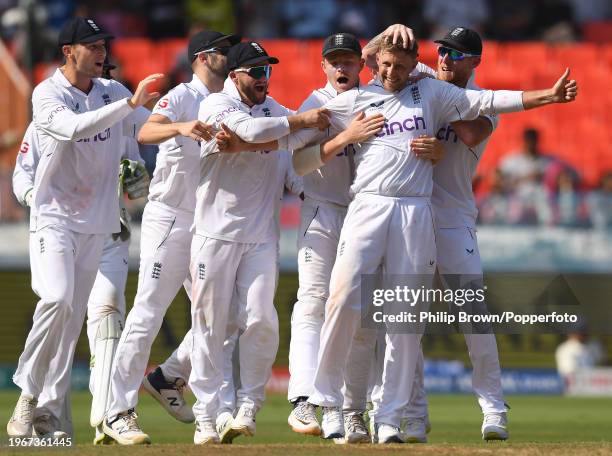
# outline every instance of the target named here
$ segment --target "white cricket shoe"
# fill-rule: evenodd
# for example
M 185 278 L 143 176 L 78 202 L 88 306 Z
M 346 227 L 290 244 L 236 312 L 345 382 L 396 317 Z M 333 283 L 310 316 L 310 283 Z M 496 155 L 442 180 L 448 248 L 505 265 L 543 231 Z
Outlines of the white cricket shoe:
M 338 407 L 322 407 L 323 412 L 322 417 L 321 429 L 322 429 L 321 437 L 325 439 L 339 439 L 344 437 L 344 427 L 342 410 Z
M 253 408 L 244 404 L 240 406 L 240 407 L 233 421 L 231 428 L 233 431 L 237 432 L 236 436 L 241 435 L 251 437 L 255 435 L 256 431 L 256 427 L 255 416 L 256 412 Z
M 231 444 L 234 438 L 238 436 L 240 433 L 232 429 L 233 421 L 233 416 L 230 412 L 226 411 L 221 413 L 217 416 L 216 423 L 216 430 L 222 444 Z
M 106 418 L 103 423 L 103 432 L 121 445 L 127 445 L 150 444 L 151 440 L 149 436 L 142 431 L 139 426 L 137 420 L 138 414 L 132 409 L 124 414 L 119 415 L 110 423 Z
M 215 444 L 221 443 L 218 434 L 213 423 L 208 421 L 196 421 L 196 428 L 194 436 L 194 444 L 198 445 Z
M 403 429 L 402 436 L 402 440 L 407 443 L 427 443 L 427 432 L 428 434 L 427 423 L 428 421 L 426 417 L 415 417 L 413 418 L 407 418 L 403 426 L 400 426 L 400 429 Z
M 316 406 L 305 400 L 303 400 L 296 403 L 288 418 L 288 424 L 294 432 L 307 435 L 319 436 L 321 433 L 321 429 L 316 416 Z
M 482 426 L 482 436 L 483 440 L 507 440 L 509 436 L 507 429 L 507 416 L 506 412 L 500 412 L 496 413 L 485 413 Z
M 352 413 L 344 415 L 344 431 L 345 433 L 344 442 L 348 444 L 371 443 L 371 438 L 364 419 L 363 413 Z
M 32 436 L 34 411 L 37 404 L 37 399 L 30 395 L 21 393 L 12 415 L 7 425 L 7 433 L 9 437 L 19 437 L 23 438 Z
M 385 423 L 381 423 L 376 425 L 377 433 L 377 440 L 376 438 L 378 444 L 404 443 L 402 437 L 401 432 L 399 428 Z
M 68 434 L 60 429 L 60 422 L 48 409 L 44 408 L 35 409 L 33 421 L 33 436 L 48 439 L 65 439 L 69 437 Z
M 114 440 L 103 432 L 103 425 L 100 425 L 95 428 L 95 436 L 93 441 L 93 445 L 108 445 L 113 444 L 116 442 Z
M 196 420 L 191 407 L 185 401 L 183 392 L 186 385 L 185 381 L 179 378 L 172 382 L 167 381 L 160 367 L 157 367 L 154 371 L 150 372 L 143 380 L 143 388 L 152 395 L 172 417 L 181 422 L 186 423 L 191 423 Z

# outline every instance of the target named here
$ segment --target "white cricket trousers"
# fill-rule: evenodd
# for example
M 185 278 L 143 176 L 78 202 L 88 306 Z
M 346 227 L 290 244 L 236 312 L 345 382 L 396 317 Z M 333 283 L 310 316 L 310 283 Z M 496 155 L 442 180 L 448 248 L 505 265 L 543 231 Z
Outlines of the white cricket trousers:
M 99 266 L 87 305 L 87 330 L 90 352 L 93 357 L 95 349 L 95 337 L 100 320 L 111 313 L 116 312 L 123 318 L 125 314 L 125 288 L 128 272 L 129 240 L 113 239 L 113 235 L 106 235 Z M 65 402 L 62 416 L 58 416 L 63 423 L 62 430 L 67 432 L 71 425 L 71 418 L 68 394 L 64 397 L 55 397 L 57 390 L 52 383 L 64 383 L 66 379 L 57 380 L 47 377 L 43 391 L 39 397 L 37 408 L 41 409 L 58 408 L 48 404 L 53 403 L 60 404 Z M 90 391 L 93 391 L 94 376 L 90 376 Z M 66 370 L 65 375 L 70 373 Z
M 501 370 L 495 336 L 493 333 L 481 334 L 469 334 L 464 335 L 473 370 L 472 377 L 472 383 L 473 389 L 483 413 L 502 412 L 507 411 L 503 395 L 501 380 Z M 456 228 L 436 228 L 437 260 L 437 266 L 443 284 L 452 284 L 457 282 L 456 277 L 445 279 L 444 275 L 467 276 L 467 281 L 476 277 L 482 278 L 482 265 L 477 242 L 476 229 L 472 227 L 460 227 Z M 423 380 L 416 378 L 413 397 L 407 412 L 408 417 L 421 417 L 427 415 L 427 403 Z M 421 361 L 418 370 L 421 378 L 423 374 L 423 366 Z M 486 309 L 476 309 L 484 312 Z
M 136 407 L 138 400 L 138 392 L 149 358 L 152 344 L 160 329 L 164 315 L 189 273 L 189 254 L 192 235 L 190 228 L 193 222 L 193 212 L 175 209 L 161 203 L 149 201 L 146 206 L 143 215 L 141 234 L 141 246 L 138 288 L 133 307 L 126 318 L 125 326 L 117 348 L 111 379 L 111 398 L 107 417 L 110 421 L 120 413 Z
M 104 242 L 108 235 L 78 233 L 59 225 L 50 225 L 30 233 L 30 260 L 32 276 L 32 289 L 40 298 L 34 313 L 32 327 L 29 333 L 13 379 L 16 385 L 20 387 L 24 393 L 39 397 L 45 388 L 47 397 L 45 406 L 57 419 L 62 416 L 64 399 L 69 391 L 74 350 L 85 319 L 88 298 L 96 276 Z
M 227 331 L 228 317 L 235 293 L 239 308 L 238 315 L 244 315 L 244 329 L 239 338 L 240 387 L 236 393 L 236 408 L 244 405 L 257 411 L 265 399 L 265 385 L 269 379 L 279 343 L 277 314 L 273 303 L 277 277 L 277 240 L 254 244 L 231 242 L 210 238 L 195 234 L 192 245 L 191 270 L 193 281 L 192 323 L 193 345 L 191 356 L 192 369 L 189 384 L 197 399 L 193 408 L 197 421 L 214 422 L 220 407 L 219 391 L 223 383 L 225 358 L 223 349 Z
M 306 197 L 301 208 L 301 220 L 298 235 L 298 260 L 299 288 L 291 319 L 291 335 L 289 353 L 289 365 L 290 377 L 288 389 L 288 400 L 293 401 L 300 397 L 309 397 L 313 392 L 313 383 L 317 364 L 321 329 L 324 319 L 326 302 L 329 296 L 329 284 L 332 270 L 336 257 L 339 239 L 347 208 L 336 204 L 314 200 Z M 349 356 L 344 387 L 345 405 L 349 410 L 364 411 L 366 406 L 368 381 L 371 359 L 374 349 L 375 331 L 365 328 L 359 328 L 356 333 Z
M 343 406 L 343 398 L 341 392 L 348 355 L 356 330 L 360 326 L 361 308 L 361 280 L 363 274 L 375 274 L 381 265 L 383 274 L 421 274 L 418 284 L 411 275 L 409 284 L 415 287 L 431 286 L 431 277 L 435 269 L 435 245 L 432 215 L 428 197 L 390 197 L 367 194 L 358 194 L 350 205 L 342 230 L 335 264 L 332 271 L 330 286 L 330 296 L 326 304 L 325 321 L 322 328 L 318 363 L 314 383 L 314 393 L 309 399 L 312 403 L 323 406 Z M 410 396 L 418 353 L 421 334 L 398 334 L 390 332 L 385 336 L 387 342 L 381 392 L 377 405 L 377 422 L 398 425 Z

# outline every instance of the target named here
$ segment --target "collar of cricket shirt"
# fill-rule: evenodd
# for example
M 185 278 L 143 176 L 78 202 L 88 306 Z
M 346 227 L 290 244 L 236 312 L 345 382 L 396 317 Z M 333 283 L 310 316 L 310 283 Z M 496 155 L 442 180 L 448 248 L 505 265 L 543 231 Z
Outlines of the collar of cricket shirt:
M 92 78 L 92 84 L 93 82 L 92 89 L 88 93 L 84 93 L 79 89 L 72 85 L 61 70 L 60 68 L 57 68 L 55 72 L 51 78 L 59 85 L 68 89 L 73 89 L 78 91 L 85 96 L 90 96 L 95 88 L 99 83 L 98 78 Z
M 242 102 L 241 96 L 235 84 L 232 80 L 232 79 L 228 77 L 225 81 L 224 84 L 223 92 L 238 101 Z
M 206 86 L 194 72 L 192 79 L 189 84 L 191 86 L 202 96 L 206 96 L 210 94 L 210 91 Z

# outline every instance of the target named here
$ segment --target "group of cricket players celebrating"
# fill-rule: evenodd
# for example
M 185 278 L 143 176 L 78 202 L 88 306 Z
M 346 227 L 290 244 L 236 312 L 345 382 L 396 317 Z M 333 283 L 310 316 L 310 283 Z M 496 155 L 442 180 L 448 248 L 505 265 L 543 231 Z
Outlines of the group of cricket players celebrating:
M 72 358 L 85 315 L 91 356 L 91 425 L 95 430 L 94 444 L 118 443 L 125 445 L 151 443 L 151 438 L 138 426 L 136 409 L 141 385 L 177 420 L 195 424 L 194 444 L 230 443 L 238 436 L 253 436 L 279 343 L 278 320 L 273 301 L 278 279 L 280 201 L 286 188 L 303 199 L 298 237 L 299 289 L 291 320 L 289 400 L 293 407 L 287 421 L 293 431 L 349 444 L 425 442 L 431 428 L 424 387 L 421 333 L 367 328 L 361 324 L 361 276 L 375 274 L 408 277 L 412 287 L 430 287 L 435 274 L 444 288 L 446 275 L 483 275 L 475 232 L 476 208 L 470 182 L 500 114 L 575 100 L 578 84 L 569 78 L 569 69 L 550 89 L 529 91 L 488 91 L 474 85 L 474 71 L 481 60 L 482 42 L 476 31 L 456 26 L 438 41 L 437 69 L 418 63 L 418 46 L 410 28 L 394 24 L 363 47 L 349 33 L 336 33 L 323 42 L 321 66 L 327 82 L 294 111 L 267 95 L 278 61 L 258 43 L 213 31 L 202 31 L 189 40 L 187 53 L 194 73 L 191 81 L 177 85 L 150 107 L 160 95 L 149 87 L 164 75 L 154 74 L 140 81 L 134 94 L 108 76 L 107 48 L 110 37 L 92 19 L 74 18 L 61 30 L 59 43 L 65 63 L 32 91 L 33 118 L 18 155 L 13 184 L 18 199 L 30 208 L 30 258 L 33 289 L 40 299 L 13 381 L 22 391 L 6 430 L 11 437 L 67 438 L 72 432 L 69 395 Z M 486 440 L 507 440 L 507 407 L 503 397 L 495 335 L 488 330 L 464 334 L 473 368 L 473 387 L 483 414 L 482 437 Z M 191 301 L 192 327 L 169 359 L 145 376 L 151 348 L 168 307 L 183 285 Z M 138 288 L 132 309 L 125 318 L 125 288 L 130 227 L 123 201 L 149 194 L 142 218 Z M 150 182 L 136 143 L 160 145 L 155 170 Z M 369 84 L 359 84 L 364 65 L 372 72 Z M 187 385 L 196 397 L 190 408 L 183 394 Z

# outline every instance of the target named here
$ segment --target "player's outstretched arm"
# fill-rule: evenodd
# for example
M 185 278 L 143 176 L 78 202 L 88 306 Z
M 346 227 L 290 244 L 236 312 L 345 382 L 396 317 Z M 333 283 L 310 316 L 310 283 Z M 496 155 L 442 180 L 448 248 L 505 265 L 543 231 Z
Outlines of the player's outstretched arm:
M 308 174 L 321 167 L 333 157 L 350 144 L 360 143 L 368 139 L 380 131 L 384 125 L 385 119 L 381 113 L 366 118 L 364 113 L 360 112 L 350 123 L 347 128 L 333 138 L 321 144 L 316 144 L 299 149 L 294 150 L 293 157 L 293 163 L 296 173 L 301 176 Z
M 212 126 L 197 120 L 186 122 L 178 122 L 172 123 L 168 117 L 160 114 L 152 114 L 140 130 L 138 137 L 138 141 L 143 144 L 158 144 L 179 135 L 191 138 L 197 141 L 207 141 L 213 138 L 213 131 Z
M 568 103 L 574 101 L 577 95 L 578 88 L 576 80 L 569 80 L 570 69 L 566 68 L 565 72 L 558 80 L 552 88 L 544 90 L 525 91 L 522 98 L 524 110 L 531 109 L 555 103 Z
M 330 112 L 324 108 L 316 108 L 293 115 L 287 116 L 290 128 L 290 132 L 294 132 L 298 130 L 309 128 L 316 128 L 322 131 L 330 125 Z
M 220 152 L 229 153 L 233 153 L 253 151 L 272 150 L 278 149 L 278 141 L 272 141 L 265 143 L 249 143 L 243 140 L 234 132 L 221 122 L 220 126 L 222 130 L 215 135 L 215 140 Z

